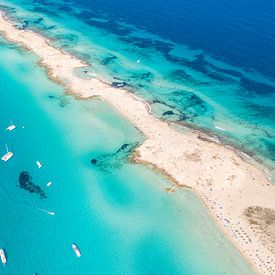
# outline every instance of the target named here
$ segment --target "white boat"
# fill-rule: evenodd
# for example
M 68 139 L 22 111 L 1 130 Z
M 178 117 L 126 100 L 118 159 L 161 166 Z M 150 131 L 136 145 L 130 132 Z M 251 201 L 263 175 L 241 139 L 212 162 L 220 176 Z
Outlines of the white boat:
M 51 215 L 55 215 L 55 212 L 51 211 L 47 211 L 48 214 Z
M 1 260 L 4 266 L 5 266 L 6 262 L 7 262 L 4 249 L 1 248 L 0 250 L 0 254 Z
M 50 215 L 55 215 L 55 212 L 53 211 L 48 210 L 38 207 L 36 208 Z
M 5 161 L 5 162 L 9 160 L 13 155 L 13 152 L 11 152 L 8 150 L 8 146 L 6 144 L 6 149 L 7 153 L 6 154 L 2 156 L 1 160 Z
M 13 124 L 12 124 L 5 129 L 7 131 L 11 131 L 15 129 L 17 127 Z
M 80 257 L 81 255 L 81 253 L 79 249 L 76 244 L 72 243 L 72 248 L 74 251 L 77 257 Z
M 47 185 L 47 187 L 50 187 L 52 184 L 52 182 L 48 182 Z
M 36 165 L 37 165 L 39 169 L 43 166 L 42 165 L 39 161 L 36 161 Z

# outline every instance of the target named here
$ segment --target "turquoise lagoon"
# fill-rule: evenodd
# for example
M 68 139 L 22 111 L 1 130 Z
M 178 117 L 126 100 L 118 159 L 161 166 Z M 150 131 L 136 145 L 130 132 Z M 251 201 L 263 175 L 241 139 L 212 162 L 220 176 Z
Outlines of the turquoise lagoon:
M 0 200 L 0 246 L 6 248 L 8 263 L 6 267 L 0 266 L 1 274 L 68 274 L 254 274 L 248 264 L 217 228 L 200 202 L 192 192 L 184 190 L 169 195 L 164 190 L 172 185 L 159 175 L 144 166 L 131 164 L 127 160 L 131 150 L 143 140 L 140 133 L 106 104 L 98 100 L 77 100 L 65 94 L 63 88 L 47 79 L 46 72 L 37 65 L 37 58 L 19 47 L 1 40 L 0 53 L 0 153 L 5 154 L 5 143 L 15 156 L 6 163 L 0 162 L 1 185 Z M 33 183 L 38 185 L 46 192 L 47 198 L 42 199 L 35 193 L 19 188 L 18 177 L 23 170 L 29 172 Z M 76 242 L 82 253 L 82 258 L 77 258 L 71 248 L 71 242 Z M 10 132 L 4 130 L 12 122 L 18 127 Z M 42 164 L 42 168 L 38 169 L 35 163 L 38 159 Z M 56 212 L 54 216 L 49 215 L 44 210 Z M 97 159 L 96 165 L 91 164 L 91 159 Z M 52 181 L 51 187 L 46 186 L 48 181 Z

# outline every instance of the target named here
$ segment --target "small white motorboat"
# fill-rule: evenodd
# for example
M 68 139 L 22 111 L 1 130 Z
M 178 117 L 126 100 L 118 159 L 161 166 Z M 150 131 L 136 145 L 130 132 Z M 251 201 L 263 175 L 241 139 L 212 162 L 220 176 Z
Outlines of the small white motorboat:
M 7 131 L 11 131 L 15 129 L 17 127 L 13 124 L 12 124 L 5 129 Z
M 48 182 L 47 185 L 47 187 L 50 187 L 52 184 L 52 182 Z
M 6 144 L 6 149 L 7 153 L 6 154 L 2 156 L 1 160 L 5 161 L 6 162 L 13 156 L 13 152 L 11 152 L 8 150 L 8 146 Z
M 7 262 L 5 253 L 4 249 L 1 248 L 0 250 L 0 254 L 1 260 L 3 265 L 5 266 L 6 262 Z
M 79 249 L 75 243 L 72 243 L 72 248 L 74 251 L 77 257 L 80 257 L 81 255 L 81 253 Z
M 55 215 L 55 212 L 51 211 L 47 211 L 48 214 L 51 215 Z
M 36 161 L 36 164 L 39 169 L 43 166 L 42 165 L 39 161 Z

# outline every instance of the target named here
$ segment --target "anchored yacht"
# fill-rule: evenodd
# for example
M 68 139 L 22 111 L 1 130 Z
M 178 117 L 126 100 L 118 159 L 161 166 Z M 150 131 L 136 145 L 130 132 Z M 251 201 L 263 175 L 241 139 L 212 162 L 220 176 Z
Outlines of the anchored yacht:
M 12 124 L 5 129 L 7 131 L 11 131 L 15 129 L 17 127 L 13 124 Z
M 8 146 L 6 144 L 6 149 L 7 153 L 6 154 L 2 156 L 1 160 L 5 161 L 6 162 L 13 156 L 13 152 L 11 152 L 8 150 Z
M 80 257 L 81 255 L 81 253 L 79 249 L 76 244 L 72 243 L 72 247 L 77 257 Z
M 42 165 L 39 161 L 36 161 L 36 164 L 39 169 L 43 166 Z
M 52 184 L 52 182 L 48 182 L 47 185 L 47 187 L 50 187 Z

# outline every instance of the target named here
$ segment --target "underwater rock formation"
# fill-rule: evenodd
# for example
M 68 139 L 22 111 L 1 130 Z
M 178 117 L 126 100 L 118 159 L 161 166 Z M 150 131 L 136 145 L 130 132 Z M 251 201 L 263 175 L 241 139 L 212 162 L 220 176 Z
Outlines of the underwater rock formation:
M 24 171 L 22 171 L 19 176 L 19 184 L 20 188 L 27 190 L 31 193 L 35 193 L 39 195 L 41 199 L 43 199 L 47 198 L 47 196 L 43 190 L 42 190 L 40 186 L 37 185 L 32 182 L 32 178 L 29 173 L 30 172 Z
M 91 159 L 90 163 L 91 161 L 91 164 L 96 165 L 97 164 L 97 160 L 95 159 Z
M 66 107 L 69 103 L 70 105 L 69 97 L 65 95 L 66 96 L 60 96 L 48 95 L 48 98 L 56 100 L 58 100 L 58 105 L 63 108 L 64 107 Z
M 170 111 L 166 111 L 162 113 L 162 116 L 168 116 L 176 114 L 174 112 L 169 110 Z
M 114 169 L 117 169 L 121 167 L 127 158 L 130 154 L 138 145 L 138 143 L 124 143 L 116 152 L 109 154 L 103 154 L 96 158 L 91 158 L 90 163 L 94 166 L 95 166 L 100 170 L 106 172 L 108 172 Z
M 115 60 L 117 59 L 117 57 L 113 55 L 105 57 L 101 60 L 101 64 L 105 66 L 111 63 Z
M 171 93 L 171 98 L 170 96 L 169 100 L 172 104 L 180 109 L 180 111 L 188 117 L 191 122 L 193 118 L 194 118 L 204 114 L 209 111 L 207 107 L 207 105 L 200 97 L 193 93 L 188 91 L 183 90 L 179 90 Z
M 124 81 L 118 82 L 120 81 L 114 81 L 116 82 L 112 82 L 111 85 L 112 87 L 119 88 L 127 86 L 131 86 L 126 82 Z

